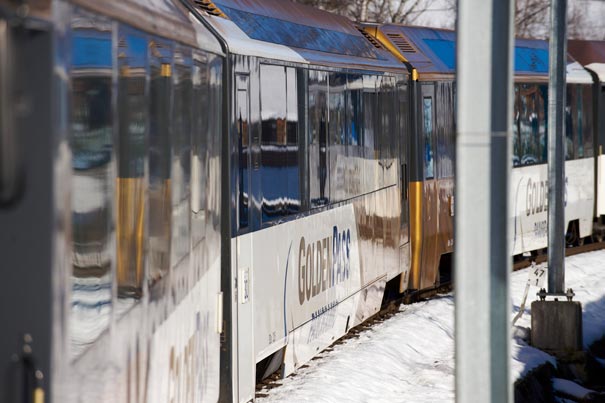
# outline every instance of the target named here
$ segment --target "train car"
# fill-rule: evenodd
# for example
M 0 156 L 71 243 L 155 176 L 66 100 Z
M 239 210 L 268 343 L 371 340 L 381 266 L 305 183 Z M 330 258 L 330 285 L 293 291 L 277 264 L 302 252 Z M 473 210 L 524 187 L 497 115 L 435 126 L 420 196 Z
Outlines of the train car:
M 413 145 L 411 181 L 418 183 L 417 196 L 411 196 L 412 278 L 417 280 L 410 286 L 422 288 L 437 284 L 447 270 L 443 263 L 451 263 L 451 258 L 444 259 L 453 249 L 453 148 L 455 128 L 455 31 L 388 24 L 382 25 L 362 24 L 364 31 L 402 60 L 408 61 L 418 70 L 417 113 L 417 143 Z M 513 253 L 517 255 L 541 250 L 547 246 L 547 213 L 546 120 L 548 104 L 548 43 L 540 40 L 517 39 L 515 43 L 513 141 L 513 166 L 510 191 L 514 222 Z M 566 221 L 568 243 L 579 243 L 592 234 L 594 192 L 593 151 L 592 97 L 591 78 L 570 57 L 567 69 L 566 144 Z
M 352 328 L 379 311 L 388 282 L 398 284 L 409 266 L 409 245 L 406 176 L 407 148 L 408 73 L 404 66 L 388 52 L 371 44 L 348 19 L 298 4 L 274 0 L 219 0 L 190 3 L 224 40 L 229 50 L 230 109 L 231 265 L 224 269 L 225 321 L 222 400 L 246 402 L 254 398 L 256 381 L 281 368 L 282 375 L 291 373 Z
M 594 133 L 595 167 L 596 172 L 595 181 L 596 185 L 595 222 L 594 235 L 596 240 L 602 241 L 605 236 L 605 157 L 602 152 L 605 148 L 605 41 L 597 41 L 569 40 L 568 45 L 569 53 L 590 73 L 593 79 L 593 91 L 592 108 L 594 117 L 593 122 Z
M 215 36 L 180 3 L 172 0 L 144 1 L 48 1 L 32 1 L 17 8 L 12 1 L 0 1 L 0 224 L 0 238 L 5 276 L 1 285 L 0 400 L 31 402 L 166 402 L 217 401 L 219 392 L 221 227 L 221 150 L 225 53 Z
M 382 25 L 364 24 L 362 28 L 366 34 L 373 38 L 404 62 L 410 63 L 416 71 L 412 84 L 414 88 L 412 120 L 416 134 L 411 141 L 410 163 L 410 216 L 412 247 L 412 267 L 409 284 L 402 283 L 401 290 L 425 290 L 450 281 L 454 243 L 453 221 L 455 202 L 454 198 L 455 124 L 454 116 L 455 88 L 455 58 L 454 35 L 452 31 L 387 24 Z

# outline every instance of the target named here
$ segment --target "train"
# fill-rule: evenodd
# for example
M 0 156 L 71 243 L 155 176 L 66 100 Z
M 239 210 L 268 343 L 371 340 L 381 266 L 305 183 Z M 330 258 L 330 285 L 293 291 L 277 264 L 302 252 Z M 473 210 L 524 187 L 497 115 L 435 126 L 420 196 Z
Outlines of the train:
M 35 0 L 19 3 L 0 0 L 0 242 L 5 270 L 0 295 L 1 401 L 50 402 L 252 402 L 258 382 L 276 372 L 286 377 L 397 297 L 416 295 L 452 282 L 455 204 L 456 58 L 455 31 L 431 28 L 354 22 L 341 16 L 280 0 Z M 604 42 L 570 42 L 566 115 L 566 235 L 568 245 L 603 239 L 605 207 L 603 145 L 605 141 Z M 546 246 L 546 157 L 548 49 L 546 41 L 518 39 L 515 44 L 514 112 L 511 121 L 513 152 L 510 198 L 514 233 L 510 249 L 516 257 L 541 253 Z

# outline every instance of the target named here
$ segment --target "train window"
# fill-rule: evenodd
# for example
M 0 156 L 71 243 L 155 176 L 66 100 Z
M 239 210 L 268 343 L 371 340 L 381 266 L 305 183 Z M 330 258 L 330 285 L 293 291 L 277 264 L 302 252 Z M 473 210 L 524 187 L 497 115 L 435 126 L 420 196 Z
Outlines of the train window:
M 328 126 L 329 130 L 330 145 L 329 150 L 329 163 L 330 169 L 329 174 L 331 182 L 330 193 L 332 203 L 346 199 L 345 191 L 346 187 L 346 126 L 345 103 L 346 74 L 338 73 L 331 73 L 329 76 L 329 122 Z
M 377 129 L 378 112 L 377 77 L 370 75 L 363 75 L 363 96 L 364 116 L 363 120 L 364 124 L 364 142 L 365 174 L 363 189 L 364 194 L 377 190 L 379 185 L 378 178 L 379 173 L 382 174 L 378 162 L 379 156 L 376 152 L 377 147 L 376 144 L 380 144 L 377 138 L 379 132 Z
M 520 140 L 519 148 L 520 152 L 520 165 L 532 165 L 546 162 L 546 154 L 547 150 L 546 143 L 547 139 L 546 132 L 546 116 L 545 109 L 546 107 L 545 98 L 547 87 L 533 84 L 522 84 L 519 88 L 519 100 L 518 105 Z
M 113 167 L 115 150 L 113 127 L 115 107 L 112 73 L 114 65 L 112 54 L 112 25 L 109 21 L 78 12 L 72 32 L 71 101 L 71 116 L 69 141 L 72 153 L 72 182 L 74 189 L 71 206 L 72 222 L 71 280 L 72 284 L 70 322 L 72 342 L 72 356 L 77 357 L 109 327 L 112 308 L 113 269 L 115 264 L 113 206 L 114 171 Z
M 318 207 L 328 204 L 330 186 L 328 172 L 328 155 L 327 151 L 328 147 L 328 111 L 327 106 L 328 86 L 327 73 L 319 71 L 309 70 L 309 84 L 308 96 L 309 112 L 309 143 L 308 147 L 309 169 L 309 182 L 310 204 L 311 208 Z
M 189 253 L 190 243 L 190 224 L 191 142 L 191 120 L 192 112 L 191 108 L 192 90 L 192 56 L 189 48 L 177 47 L 174 54 L 174 69 L 172 78 L 173 84 L 173 119 L 171 168 L 172 206 L 172 233 L 171 258 L 173 266 L 178 266 Z
M 347 141 L 348 147 L 347 154 L 348 158 L 347 169 L 350 174 L 347 177 L 347 198 L 358 196 L 364 192 L 362 185 L 364 174 L 364 164 L 362 163 L 363 153 L 364 136 L 363 129 L 363 78 L 361 75 L 351 74 L 347 76 L 346 116 L 347 124 Z
M 428 179 L 434 178 L 434 166 L 433 143 L 433 101 L 432 97 L 423 97 L 423 117 L 424 139 L 425 145 L 424 158 L 425 178 Z
M 565 156 L 566 160 L 570 160 L 574 158 L 575 150 L 574 134 L 577 128 L 577 121 L 576 86 L 570 85 L 567 89 L 566 94 L 567 98 L 565 108 L 565 130 L 566 134 L 565 151 Z
M 284 202 L 284 206 L 287 214 L 294 214 L 301 211 L 300 171 L 302 163 L 299 159 L 299 142 L 298 123 L 299 119 L 298 112 L 298 92 L 297 77 L 295 68 L 288 67 L 286 70 L 286 91 L 287 89 L 286 112 L 286 162 L 287 178 L 286 182 L 287 186 L 287 193 Z
M 394 77 L 384 76 L 382 82 L 381 98 L 383 99 L 382 112 L 382 118 L 383 122 L 382 129 L 382 136 L 383 140 L 381 146 L 381 157 L 383 162 L 384 178 L 384 186 L 396 185 L 398 176 L 398 167 L 394 160 L 398 149 L 397 122 L 397 118 L 395 83 Z
M 452 82 L 441 82 L 436 84 L 437 97 L 440 99 L 439 106 L 445 111 L 450 111 L 450 113 L 438 113 L 435 118 L 436 122 L 436 157 L 440 161 L 437 165 L 437 178 L 450 178 L 454 176 L 454 133 L 455 129 L 453 123 L 453 101 L 454 91 Z
M 154 295 L 153 286 L 169 272 L 170 266 L 172 222 L 171 152 L 173 135 L 171 131 L 173 126 L 171 111 L 171 103 L 173 88 L 172 76 L 173 64 L 173 47 L 172 43 L 156 39 L 149 42 L 150 60 L 150 99 L 149 152 L 149 177 L 148 192 L 150 213 L 149 218 L 149 268 L 148 279 Z
M 118 294 L 119 298 L 136 299 L 141 298 L 144 272 L 145 206 L 145 169 L 146 163 L 149 108 L 147 103 L 148 95 L 147 83 L 148 71 L 148 40 L 144 34 L 121 26 L 118 36 L 118 66 L 119 70 L 118 83 L 118 174 L 116 194 L 117 206 L 117 229 L 116 233 L 117 253 L 117 276 Z M 125 308 L 128 304 L 122 304 Z
M 514 97 L 513 120 L 513 166 L 516 167 L 521 165 L 520 160 L 521 162 L 521 130 L 520 126 L 521 122 L 520 103 L 520 96 L 519 98 L 520 89 L 519 85 L 514 85 Z
M 385 110 L 387 103 L 383 95 L 383 77 L 379 76 L 376 80 L 375 102 L 376 108 L 374 111 L 374 152 L 376 163 L 376 174 L 375 176 L 376 182 L 374 190 L 380 189 L 384 187 L 384 162 L 385 150 L 383 150 L 384 145 L 383 144 L 386 138 L 385 132 L 385 128 L 387 125 L 384 120 L 386 115 Z
M 582 95 L 583 100 L 582 105 L 582 116 L 583 138 L 583 143 L 584 157 L 589 158 L 594 156 L 593 131 L 594 130 L 593 123 L 593 91 L 592 86 L 588 85 L 583 88 Z
M 301 204 L 300 211 L 309 211 L 309 150 L 308 146 L 309 142 L 309 124 L 310 116 L 308 112 L 308 98 L 309 94 L 308 85 L 308 76 L 309 72 L 307 69 L 299 68 L 296 71 L 297 100 L 298 124 L 297 128 L 298 132 L 298 151 L 299 173 L 299 186 L 301 198 Z
M 209 84 L 209 97 L 207 117 L 208 121 L 206 142 L 208 149 L 208 176 L 210 183 L 207 189 L 208 193 L 207 198 L 207 209 L 208 213 L 207 232 L 213 240 L 211 244 L 218 245 L 220 241 L 220 197 L 221 181 L 215 178 L 221 178 L 221 150 L 223 134 L 222 126 L 223 82 L 223 59 L 219 56 L 209 55 L 209 72 L 208 76 Z M 218 253 L 214 249 L 212 253 Z M 218 254 L 214 255 L 218 258 Z
M 193 89 L 192 96 L 192 108 L 194 112 L 192 120 L 192 146 L 191 179 L 192 241 L 193 246 L 201 242 L 206 233 L 206 219 L 207 199 L 209 183 L 208 178 L 208 147 L 206 134 L 208 130 L 209 119 L 207 115 L 209 110 L 208 93 L 209 95 L 207 57 L 203 54 L 195 54 L 192 76 Z
M 236 117 L 235 115 L 237 130 L 237 165 L 238 171 L 237 188 L 238 219 L 239 231 L 244 231 L 248 228 L 249 218 L 249 206 L 250 194 L 249 189 L 250 139 L 249 112 L 249 80 L 248 76 L 242 75 L 236 75 Z
M 260 73 L 261 89 L 261 118 L 262 122 L 261 147 L 261 156 L 262 222 L 268 222 L 286 215 L 284 203 L 288 187 L 287 182 L 288 177 L 287 170 L 287 129 L 286 70 L 284 66 L 262 65 Z
M 539 162 L 543 164 L 547 162 L 548 147 L 547 146 L 548 136 L 547 131 L 548 89 L 548 85 L 539 85 L 538 87 L 535 113 L 538 121 L 538 138 L 537 142 L 538 144 Z

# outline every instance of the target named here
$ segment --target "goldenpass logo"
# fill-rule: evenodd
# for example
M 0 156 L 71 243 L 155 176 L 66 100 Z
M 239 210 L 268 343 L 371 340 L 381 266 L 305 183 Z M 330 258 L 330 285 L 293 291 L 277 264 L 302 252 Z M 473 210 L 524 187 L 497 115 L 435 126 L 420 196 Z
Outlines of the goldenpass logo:
M 344 281 L 350 277 L 350 252 L 351 234 L 349 228 L 340 232 L 337 226 L 334 226 L 331 236 L 307 243 L 304 237 L 301 237 L 299 248 L 298 271 L 298 280 L 299 302 L 301 305 L 310 299 Z

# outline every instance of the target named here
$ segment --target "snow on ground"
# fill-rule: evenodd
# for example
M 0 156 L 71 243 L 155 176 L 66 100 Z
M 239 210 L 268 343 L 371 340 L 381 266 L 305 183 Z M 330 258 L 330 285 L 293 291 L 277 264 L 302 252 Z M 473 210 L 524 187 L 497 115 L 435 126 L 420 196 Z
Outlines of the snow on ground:
M 429 301 L 401 307 L 400 312 L 389 319 L 363 332 L 356 338 L 334 347 L 332 351 L 322 353 L 319 359 L 311 361 L 306 368 L 300 369 L 296 374 L 281 381 L 282 385 L 268 391 L 262 391 L 268 395 L 257 400 L 264 403 L 283 402 L 293 403 L 302 402 L 448 402 L 454 400 L 454 299 L 451 294 L 434 298 Z M 588 346 L 605 334 L 605 251 L 598 251 L 566 258 L 566 286 L 573 288 L 576 294 L 575 300 L 582 302 L 584 314 L 584 345 Z M 555 363 L 554 357 L 529 346 L 521 338 L 513 338 L 511 345 L 511 376 L 513 380 L 523 376 L 532 369 L 548 361 Z M 528 277 L 528 269 L 511 274 L 512 317 L 518 312 Z M 538 290 L 533 286 L 530 290 L 525 313 L 515 325 L 529 327 L 530 323 L 529 308 Z

